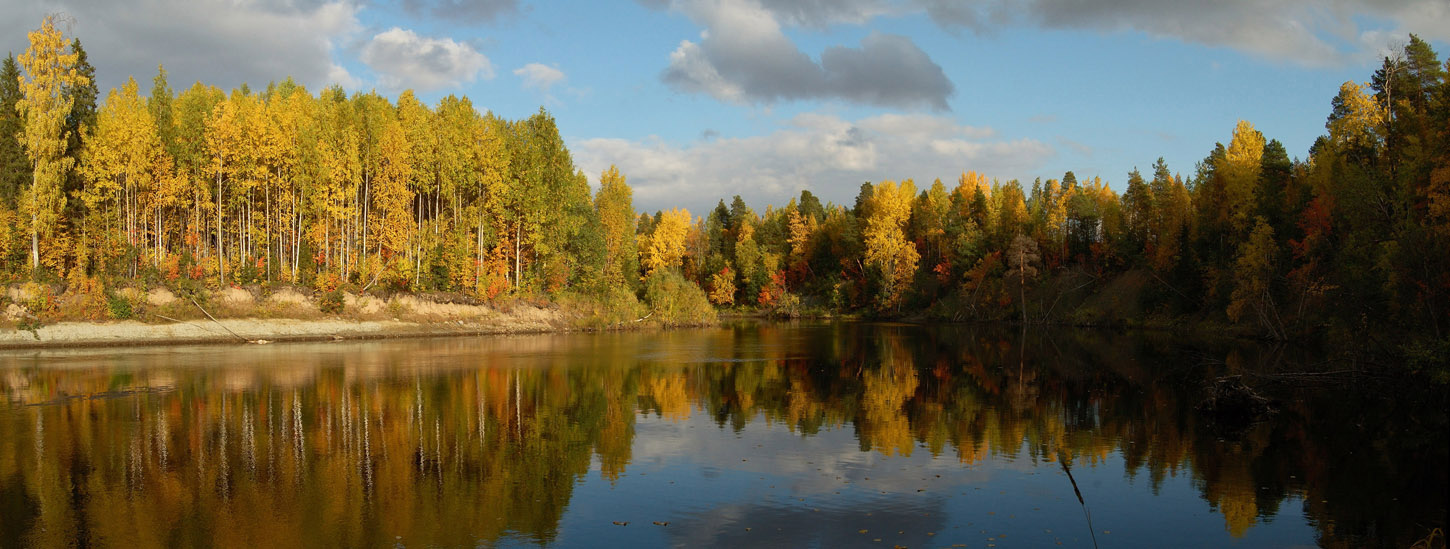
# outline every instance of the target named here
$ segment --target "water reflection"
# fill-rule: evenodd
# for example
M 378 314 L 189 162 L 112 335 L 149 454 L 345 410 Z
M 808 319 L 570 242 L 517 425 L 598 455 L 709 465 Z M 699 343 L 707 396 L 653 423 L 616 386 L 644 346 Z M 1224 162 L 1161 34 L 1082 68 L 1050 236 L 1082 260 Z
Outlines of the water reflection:
M 1217 521 L 1218 538 L 1172 539 L 1175 545 L 1219 545 L 1230 541 L 1406 546 L 1444 522 L 1446 481 L 1445 413 L 1441 406 L 1382 400 L 1354 387 L 1280 388 L 1281 412 L 1271 420 L 1229 433 L 1206 426 L 1193 412 L 1203 380 L 1230 371 L 1265 371 L 1287 360 L 1279 350 L 1188 348 L 1163 339 L 1071 332 L 1027 337 L 966 329 L 840 324 L 811 326 L 757 325 L 657 334 L 560 335 L 358 343 L 0 354 L 0 545 L 370 545 L 585 544 L 592 538 L 690 546 L 759 544 L 835 546 L 872 540 L 925 546 L 965 532 L 1028 539 L 1087 542 L 1088 533 L 1058 461 L 1071 464 L 1100 529 L 1114 527 L 1118 541 L 1162 542 L 1175 532 L 1133 522 L 1135 507 L 1183 508 L 1182 514 L 1147 518 L 1194 531 L 1189 522 Z M 1274 520 L 1301 525 L 1310 536 L 1271 530 Z M 991 509 L 1018 509 L 1024 518 L 998 519 Z M 611 520 L 627 509 L 636 520 Z

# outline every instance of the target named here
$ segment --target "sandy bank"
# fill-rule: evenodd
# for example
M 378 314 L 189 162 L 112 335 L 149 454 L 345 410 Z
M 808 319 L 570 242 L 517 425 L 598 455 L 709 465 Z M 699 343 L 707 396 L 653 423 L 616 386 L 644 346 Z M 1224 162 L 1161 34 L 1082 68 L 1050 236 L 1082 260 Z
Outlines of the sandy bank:
M 421 322 L 391 320 L 361 321 L 334 319 L 305 320 L 285 319 L 231 319 L 188 321 L 165 324 L 149 324 L 133 321 L 95 323 L 87 322 L 65 322 L 40 327 L 33 331 L 0 328 L 0 349 L 58 348 L 213 343 L 245 343 L 348 339 L 369 339 L 455 335 L 473 335 L 554 331 L 566 328 L 557 324 L 541 320 L 531 321 L 511 318 L 506 321 L 448 320 Z
M 263 293 L 259 288 L 231 288 L 211 292 L 205 309 L 193 298 L 181 299 L 165 288 L 119 290 L 115 293 L 130 304 L 130 315 L 139 320 L 94 321 L 67 317 L 67 312 L 85 312 L 86 295 L 44 299 L 47 287 L 30 284 L 6 288 L 4 306 L 0 308 L 0 349 L 91 347 L 212 343 L 239 343 L 520 333 L 567 331 L 579 325 L 577 315 L 560 307 L 516 301 L 498 307 L 491 304 L 464 303 L 400 293 L 389 298 L 345 293 L 337 315 L 321 313 L 316 299 L 289 287 Z

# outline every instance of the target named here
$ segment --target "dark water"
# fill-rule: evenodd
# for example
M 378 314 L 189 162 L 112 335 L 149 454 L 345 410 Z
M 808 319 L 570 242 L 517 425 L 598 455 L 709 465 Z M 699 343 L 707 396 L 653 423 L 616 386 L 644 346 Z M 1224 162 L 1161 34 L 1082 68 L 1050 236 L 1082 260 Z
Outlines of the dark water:
M 1367 377 L 1287 378 L 1271 374 L 1323 359 L 1280 349 L 1185 346 L 1166 337 L 1063 331 L 1025 336 L 961 327 L 766 324 L 648 334 L 571 335 L 0 354 L 0 545 L 9 546 L 556 546 L 1020 547 L 1067 546 L 1409 546 L 1446 521 L 1447 419 L 1442 405 Z M 1237 373 L 1278 404 L 1278 414 L 1245 427 L 1208 422 L 1195 412 L 1206 379 Z

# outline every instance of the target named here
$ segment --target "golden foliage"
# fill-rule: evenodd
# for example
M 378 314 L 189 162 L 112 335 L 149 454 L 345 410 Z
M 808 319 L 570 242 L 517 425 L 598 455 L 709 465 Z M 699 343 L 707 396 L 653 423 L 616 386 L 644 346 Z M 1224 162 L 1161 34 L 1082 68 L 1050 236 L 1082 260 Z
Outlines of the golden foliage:
M 59 221 L 66 199 L 62 186 L 75 160 L 65 155 L 69 136 L 64 128 L 75 98 L 64 90 L 89 84 L 87 78 L 79 73 L 77 67 L 78 54 L 69 50 L 62 32 L 55 27 L 55 16 L 49 14 L 43 20 L 40 28 L 28 33 L 29 47 L 17 59 L 24 72 L 19 82 L 22 95 L 15 106 L 25 121 L 21 142 L 32 165 L 32 183 L 25 191 L 22 203 L 30 220 L 29 225 L 33 243 L 32 267 L 40 265 L 40 257 L 35 249 L 39 244 L 40 237 L 50 237 Z
M 691 216 L 688 210 L 679 208 L 663 212 L 660 223 L 655 226 L 653 234 L 649 237 L 643 260 L 646 271 L 646 277 L 660 271 L 680 266 L 685 250 L 686 239 L 690 229 Z
M 866 246 L 865 263 L 879 270 L 884 280 L 883 287 L 882 306 L 888 308 L 898 306 L 916 271 L 919 257 L 915 244 L 906 238 L 905 228 L 910 217 L 912 200 L 916 190 L 910 179 L 898 184 L 887 180 L 875 186 L 872 198 L 872 214 L 865 222 L 863 237 Z

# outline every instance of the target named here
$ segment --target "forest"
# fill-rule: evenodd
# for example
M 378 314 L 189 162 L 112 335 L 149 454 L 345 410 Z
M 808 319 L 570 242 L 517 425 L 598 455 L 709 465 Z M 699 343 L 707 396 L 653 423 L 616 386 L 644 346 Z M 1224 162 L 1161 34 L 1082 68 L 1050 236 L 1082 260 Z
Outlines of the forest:
M 1243 120 L 1185 176 L 1158 160 L 1144 174 L 1135 167 L 1120 185 L 1067 172 L 1059 178 L 1002 181 L 967 170 L 952 182 L 863 182 L 853 204 L 824 204 L 807 189 L 787 204 L 754 210 L 737 196 L 700 216 L 683 209 L 637 213 L 625 175 L 612 168 L 599 175 L 596 191 L 574 163 L 552 117 L 544 109 L 524 120 L 504 120 L 452 95 L 429 107 L 406 90 L 395 99 L 331 87 L 313 93 L 289 78 L 256 91 L 244 85 L 229 92 L 199 82 L 175 94 L 160 66 L 146 97 L 133 79 L 102 97 L 79 39 L 66 39 L 49 18 L 29 36 L 29 49 L 4 61 L 0 101 L 0 280 L 41 282 L 64 293 L 104 295 L 121 286 L 200 288 L 289 285 L 318 292 L 449 292 L 482 302 L 503 299 L 585 299 L 628 310 L 719 309 L 786 316 L 827 315 L 1055 324 L 1209 326 L 1265 339 L 1343 342 L 1406 359 L 1412 367 L 1442 363 L 1450 353 L 1450 69 L 1426 42 L 1414 36 L 1364 83 L 1345 82 L 1330 102 L 1326 130 L 1301 160 Z M 818 188 L 844 182 L 802 182 Z

